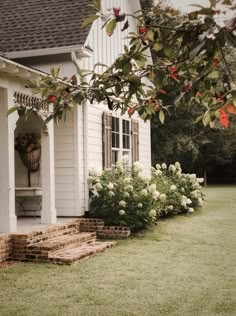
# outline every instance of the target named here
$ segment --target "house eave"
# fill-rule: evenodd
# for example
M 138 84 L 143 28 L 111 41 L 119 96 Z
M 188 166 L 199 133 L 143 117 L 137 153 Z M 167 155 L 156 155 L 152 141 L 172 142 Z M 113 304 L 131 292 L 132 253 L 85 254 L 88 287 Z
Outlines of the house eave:
M 5 56 L 10 59 L 25 58 L 30 57 L 34 57 L 52 55 L 65 54 L 67 53 L 76 52 L 80 59 L 81 58 L 89 57 L 91 53 L 91 49 L 87 47 L 85 47 L 81 45 L 71 45 L 73 46 L 57 47 L 41 49 L 38 49 L 22 51 L 11 52 L 5 53 Z

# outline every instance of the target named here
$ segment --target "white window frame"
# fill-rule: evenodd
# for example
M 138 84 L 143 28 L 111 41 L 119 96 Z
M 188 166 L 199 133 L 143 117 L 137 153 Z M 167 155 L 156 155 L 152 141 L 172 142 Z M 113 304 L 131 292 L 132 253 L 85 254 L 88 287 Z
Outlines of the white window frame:
M 131 120 L 129 119 L 116 116 L 113 116 L 111 117 L 119 120 L 119 147 L 113 147 L 111 148 L 112 152 L 112 166 L 114 166 L 115 165 L 113 159 L 113 152 L 117 152 L 118 153 L 118 157 L 117 161 L 121 160 L 124 155 L 124 151 L 126 156 L 127 154 L 129 158 L 128 162 L 130 166 L 131 162 L 131 158 L 132 160 L 131 153 Z M 123 148 L 123 135 L 125 135 L 129 136 L 129 149 L 127 149 Z M 129 123 L 129 134 L 123 134 L 123 121 L 128 121 Z M 118 133 L 113 130 L 113 124 L 112 125 L 112 136 L 114 132 L 116 133 Z M 113 121 L 111 122 L 113 123 Z

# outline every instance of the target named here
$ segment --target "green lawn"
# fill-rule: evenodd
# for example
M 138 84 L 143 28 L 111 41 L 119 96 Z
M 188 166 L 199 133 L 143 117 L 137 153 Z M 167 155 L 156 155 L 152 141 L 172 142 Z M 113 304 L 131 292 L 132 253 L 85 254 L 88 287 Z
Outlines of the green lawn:
M 162 221 L 151 231 L 126 241 L 119 242 L 118 246 L 101 254 L 71 266 L 58 266 L 46 264 L 23 264 L 0 270 L 0 316 L 40 316 L 48 315 L 85 316 L 96 315 L 107 316 L 124 315 L 155 316 L 164 315 L 195 316 L 236 315 L 236 273 L 235 269 L 236 257 L 235 243 L 236 239 L 235 231 L 236 217 L 236 187 L 213 187 L 206 190 L 208 199 L 202 211 L 191 215 L 181 216 Z

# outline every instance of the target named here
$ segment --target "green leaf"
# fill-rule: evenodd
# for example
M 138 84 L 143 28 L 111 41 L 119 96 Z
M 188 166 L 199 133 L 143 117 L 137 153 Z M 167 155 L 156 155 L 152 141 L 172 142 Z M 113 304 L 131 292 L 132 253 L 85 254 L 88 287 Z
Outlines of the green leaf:
M 147 35 L 146 33 L 147 38 L 151 41 L 154 41 L 154 32 L 152 30 L 148 30 Z
M 210 123 L 211 119 L 210 117 L 210 113 L 208 111 L 204 113 L 202 120 L 204 126 L 206 126 Z
M 15 107 L 10 107 L 12 108 L 8 109 L 6 116 L 8 116 L 12 113 L 18 110 L 18 106 L 13 106 Z
M 108 36 L 111 36 L 113 33 L 115 29 L 117 24 L 115 19 L 113 19 L 107 24 L 106 28 L 106 32 Z
M 202 8 L 200 9 L 204 8 L 204 6 L 197 4 L 190 4 L 189 6 L 200 8 Z
M 93 22 L 99 18 L 99 16 L 97 15 L 92 15 L 94 16 L 90 16 L 85 19 L 82 24 L 81 27 L 84 28 L 88 26 L 93 23 Z
M 156 42 L 153 46 L 153 50 L 155 50 L 157 52 L 162 50 L 163 48 L 163 44 L 159 42 Z
M 189 54 L 190 59 L 193 59 L 200 51 L 204 46 L 206 42 L 205 40 L 200 43 L 193 49 L 192 50 Z
M 221 76 L 220 75 L 219 71 L 215 71 L 217 70 L 210 72 L 207 76 L 207 78 L 213 79 L 217 79 Z
M 163 110 L 160 110 L 159 113 L 159 119 L 162 124 L 163 124 L 165 120 L 165 116 Z

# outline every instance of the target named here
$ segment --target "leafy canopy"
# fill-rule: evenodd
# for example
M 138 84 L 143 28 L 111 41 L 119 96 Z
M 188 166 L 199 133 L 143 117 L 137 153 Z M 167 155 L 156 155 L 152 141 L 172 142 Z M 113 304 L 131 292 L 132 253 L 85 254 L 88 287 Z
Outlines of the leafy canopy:
M 128 112 L 131 117 L 136 111 L 142 119 L 147 120 L 157 115 L 162 123 L 171 108 L 182 107 L 195 113 L 195 117 L 205 125 L 213 126 L 219 120 L 224 127 L 228 127 L 231 115 L 236 114 L 236 91 L 234 75 L 231 70 L 230 59 L 226 59 L 226 48 L 236 48 L 236 38 L 235 34 L 236 22 L 236 16 L 228 20 L 223 25 L 219 25 L 215 17 L 221 11 L 216 7 L 220 4 L 232 10 L 236 8 L 231 0 L 210 0 L 208 8 L 197 4 L 192 5 L 197 9 L 186 15 L 182 15 L 176 10 L 171 7 L 163 7 L 160 3 L 142 11 L 136 12 L 132 15 L 120 11 L 120 8 L 114 8 L 106 12 L 102 12 L 101 5 L 101 0 L 91 0 L 91 7 L 92 15 L 83 22 L 83 27 L 87 26 L 97 19 L 102 19 L 107 35 L 111 37 L 118 24 L 122 26 L 121 31 L 128 29 L 131 18 L 136 20 L 137 32 L 129 32 L 129 46 L 124 46 L 124 53 L 115 60 L 113 64 L 102 73 L 81 71 L 76 75 L 62 81 L 57 80 L 58 72 L 53 70 L 51 76 L 32 83 L 31 87 L 35 93 L 40 92 L 46 102 L 53 104 L 53 111 L 48 119 L 60 120 L 63 116 L 77 104 L 81 104 L 85 101 L 94 102 L 107 102 L 109 109 L 121 109 L 122 113 Z M 21 114 L 32 110 L 36 112 L 40 110 L 38 104 L 29 108 L 21 109 Z M 154 63 L 150 63 L 148 57 L 151 53 Z

